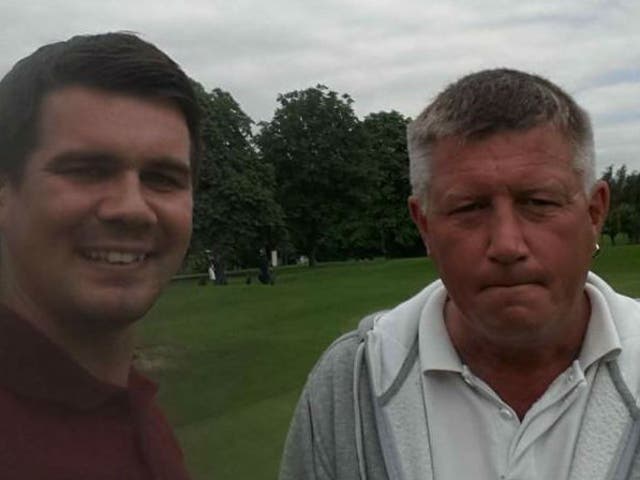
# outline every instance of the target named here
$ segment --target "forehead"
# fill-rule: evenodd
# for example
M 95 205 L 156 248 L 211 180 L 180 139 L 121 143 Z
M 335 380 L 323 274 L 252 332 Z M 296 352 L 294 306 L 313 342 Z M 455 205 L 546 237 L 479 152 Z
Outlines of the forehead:
M 44 97 L 40 110 L 38 125 L 38 136 L 34 152 L 46 150 L 48 154 L 53 155 L 60 151 L 89 149 L 107 151 L 117 156 L 171 156 L 188 162 L 190 150 L 190 139 L 186 121 L 178 107 L 168 100 L 139 97 L 127 94 L 80 86 L 67 86 L 51 92 Z
M 479 184 L 488 183 L 516 182 L 523 184 L 563 177 L 579 180 L 580 174 L 574 170 L 572 162 L 574 153 L 571 143 L 558 131 L 550 126 L 542 126 L 523 131 L 510 131 L 497 133 L 481 139 L 465 140 L 459 137 L 446 137 L 436 143 L 432 151 L 431 180 L 431 189 L 450 188 L 471 182 Z

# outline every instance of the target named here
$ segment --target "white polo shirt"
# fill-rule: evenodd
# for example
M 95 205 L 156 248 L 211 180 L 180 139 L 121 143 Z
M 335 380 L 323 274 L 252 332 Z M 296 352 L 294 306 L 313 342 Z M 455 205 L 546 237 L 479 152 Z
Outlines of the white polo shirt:
M 621 346 L 612 318 L 600 293 L 588 284 L 586 290 L 591 303 L 591 316 L 580 355 L 567 370 L 560 374 L 520 421 L 514 411 L 481 379 L 462 363 L 451 343 L 443 319 L 444 294 L 441 302 L 431 302 L 432 307 L 423 310 L 419 328 L 419 355 L 422 374 L 425 405 L 434 471 L 436 480 L 457 480 L 469 478 L 477 480 L 534 480 L 547 479 L 562 480 L 568 477 L 579 428 L 596 371 L 603 357 L 620 354 Z

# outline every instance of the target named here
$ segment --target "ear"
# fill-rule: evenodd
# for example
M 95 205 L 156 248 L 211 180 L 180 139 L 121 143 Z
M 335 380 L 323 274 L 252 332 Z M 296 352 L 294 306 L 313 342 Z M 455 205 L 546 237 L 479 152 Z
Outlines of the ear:
M 428 254 L 429 253 L 428 240 L 428 221 L 426 215 L 423 210 L 422 203 L 418 198 L 414 196 L 410 196 L 408 199 L 408 206 L 412 220 L 418 229 L 424 245 Z
M 610 197 L 610 191 L 608 183 L 603 180 L 598 180 L 592 189 L 590 194 L 588 208 L 594 235 L 598 237 L 604 224 L 609 209 Z

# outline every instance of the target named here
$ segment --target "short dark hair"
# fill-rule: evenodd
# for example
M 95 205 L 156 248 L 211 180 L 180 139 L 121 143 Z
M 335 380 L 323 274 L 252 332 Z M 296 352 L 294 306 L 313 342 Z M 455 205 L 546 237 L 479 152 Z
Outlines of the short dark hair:
M 37 145 L 41 105 L 46 95 L 65 86 L 78 85 L 147 98 L 168 100 L 174 103 L 184 115 L 190 136 L 192 180 L 195 186 L 202 147 L 200 135 L 200 112 L 191 81 L 178 65 L 169 57 L 155 46 L 128 32 L 114 32 L 94 35 L 79 35 L 66 40 L 42 46 L 30 55 L 17 62 L 0 82 L 0 173 L 17 183 L 22 177 L 26 158 Z
M 588 114 L 560 87 L 540 76 L 512 69 L 499 68 L 479 71 L 463 77 L 445 88 L 422 112 L 408 128 L 408 139 L 412 188 L 413 194 L 425 202 L 430 176 L 431 150 L 440 139 L 449 136 L 456 136 L 463 140 L 478 139 L 505 131 L 522 131 L 545 124 L 551 124 L 561 132 L 574 148 L 573 167 L 582 173 L 585 189 L 589 190 L 595 182 L 594 143 L 591 122 Z

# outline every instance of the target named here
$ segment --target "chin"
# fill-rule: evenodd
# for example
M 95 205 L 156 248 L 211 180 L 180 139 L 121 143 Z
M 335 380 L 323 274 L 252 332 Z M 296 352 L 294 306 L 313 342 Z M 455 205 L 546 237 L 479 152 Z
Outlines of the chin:
M 109 330 L 126 328 L 144 316 L 152 306 L 158 295 L 137 295 L 129 293 L 124 295 L 115 295 L 111 296 L 107 295 L 102 297 L 78 306 L 79 317 L 83 319 L 83 323 L 90 328 L 98 330 Z
M 502 312 L 500 315 L 496 316 L 490 328 L 498 335 L 515 342 L 521 340 L 527 342 L 534 342 L 538 338 L 546 338 L 549 334 L 553 327 L 559 324 L 555 321 L 551 320 L 551 314 L 548 312 L 539 312 L 514 308 Z

